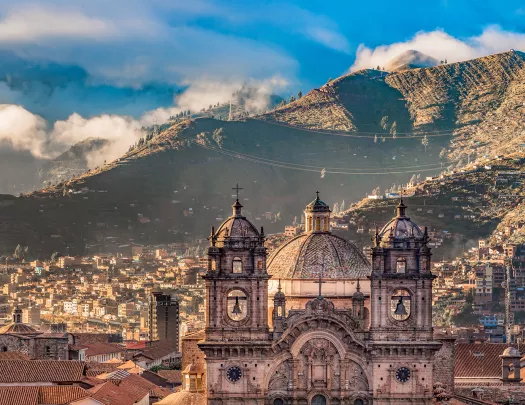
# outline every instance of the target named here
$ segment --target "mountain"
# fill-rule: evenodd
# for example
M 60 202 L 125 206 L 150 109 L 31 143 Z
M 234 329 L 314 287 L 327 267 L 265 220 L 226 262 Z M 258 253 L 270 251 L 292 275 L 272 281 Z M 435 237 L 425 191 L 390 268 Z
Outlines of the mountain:
M 361 134 L 372 133 L 389 137 L 395 121 L 397 137 L 427 133 L 430 142 L 440 137 L 452 136 L 449 158 L 455 161 L 470 156 L 470 160 L 487 155 L 512 152 L 523 140 L 520 136 L 525 128 L 523 124 L 525 116 L 525 54 L 516 50 L 462 62 L 453 63 L 422 69 L 397 71 L 391 73 L 375 70 L 363 70 L 346 75 L 331 81 L 320 88 L 313 90 L 299 100 L 263 115 L 259 119 L 303 128 L 342 131 L 353 131 Z
M 523 140 L 516 135 L 524 120 L 525 57 L 522 53 L 512 51 L 469 61 L 390 73 L 374 70 L 355 72 L 333 80 L 296 101 L 268 113 L 236 121 L 225 121 L 208 118 L 185 120 L 167 129 L 115 161 L 68 181 L 16 198 L 9 196 L 0 197 L 0 241 L 5 252 L 11 252 L 17 244 L 27 246 L 34 255 L 45 256 L 55 251 L 78 253 L 114 248 L 131 243 L 156 244 L 205 237 L 211 224 L 217 224 L 228 215 L 232 199 L 232 187 L 238 183 L 244 188 L 241 201 L 250 217 L 270 233 L 279 231 L 298 217 L 317 189 L 328 203 L 357 201 L 378 185 L 383 189 L 406 182 L 415 174 L 434 177 L 446 168 L 463 167 L 483 160 L 484 156 L 505 155 L 517 151 Z M 457 187 L 453 177 L 422 189 L 421 193 L 432 192 L 437 205 L 455 206 L 450 200 L 461 183 L 466 187 L 469 197 L 476 198 L 468 183 L 475 184 L 485 172 L 473 172 L 461 180 L 465 174 L 459 171 Z M 480 233 L 489 233 L 497 226 L 503 212 L 498 211 L 496 218 L 480 221 Z M 379 223 L 391 215 L 389 208 L 381 208 L 370 221 Z M 440 188 L 446 190 L 450 181 L 449 200 L 440 200 Z M 457 226 L 458 232 L 469 233 L 465 226 Z M 450 222 L 450 215 L 435 219 Z M 447 215 L 455 212 L 456 208 L 448 208 Z M 460 223 L 452 221 L 450 228 Z
M 104 148 L 109 146 L 111 142 L 105 139 L 99 138 L 88 138 L 79 142 L 72 146 L 66 151 L 54 159 L 45 163 L 39 172 L 40 180 L 55 183 L 78 176 L 90 168 L 89 157 L 93 154 L 99 152 Z
M 407 50 L 391 60 L 385 65 L 385 70 L 390 71 L 396 71 L 409 69 L 435 67 L 441 63 L 436 59 L 419 51 L 413 50 Z
M 505 157 L 487 159 L 481 164 L 471 164 L 458 171 L 448 174 L 430 178 L 405 191 L 404 203 L 408 206 L 407 215 L 422 227 L 427 225 L 429 232 L 444 232 L 457 237 L 445 243 L 449 249 L 444 253 L 454 258 L 466 244 L 473 245 L 481 238 L 490 238 L 492 242 L 501 241 L 519 242 L 523 240 L 523 229 L 511 238 L 496 236 L 503 232 L 503 228 L 510 225 L 525 224 L 525 190 L 522 180 L 525 175 L 525 153 L 517 152 Z M 399 199 L 374 199 L 366 198 L 338 215 L 351 225 L 345 237 L 359 241 L 363 245 L 370 242 L 377 225 L 385 223 L 394 215 Z

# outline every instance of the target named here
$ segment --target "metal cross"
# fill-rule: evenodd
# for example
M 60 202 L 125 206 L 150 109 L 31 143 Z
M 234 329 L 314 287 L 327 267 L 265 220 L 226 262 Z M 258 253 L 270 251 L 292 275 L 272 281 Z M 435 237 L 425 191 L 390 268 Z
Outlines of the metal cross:
M 319 297 L 322 297 L 322 284 L 327 282 L 322 281 L 322 276 L 323 275 L 319 274 L 319 278 L 317 282 L 316 280 L 314 283 L 319 284 Z
M 316 191 L 317 199 L 319 199 L 319 191 Z
M 239 197 L 239 191 L 244 189 L 242 188 L 240 188 L 238 184 L 238 182 L 236 186 L 237 187 L 235 187 L 231 189 L 236 191 L 237 201 Z

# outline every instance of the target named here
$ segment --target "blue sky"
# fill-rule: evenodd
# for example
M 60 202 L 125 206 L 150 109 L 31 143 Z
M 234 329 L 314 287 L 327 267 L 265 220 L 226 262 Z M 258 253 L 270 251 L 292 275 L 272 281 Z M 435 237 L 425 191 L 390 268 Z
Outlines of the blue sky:
M 44 2 L 28 0 L 3 0 L 0 18 L 0 48 L 12 50 L 25 59 L 49 59 L 55 62 L 82 66 L 97 81 L 119 86 L 139 87 L 149 82 L 183 83 L 204 77 L 221 79 L 235 77 L 263 79 L 278 74 L 286 78 L 292 88 L 319 86 L 329 77 L 342 74 L 353 64 L 358 47 L 362 44 L 370 48 L 410 40 L 417 32 L 441 30 L 453 37 L 463 41 L 479 36 L 489 27 L 494 26 L 505 32 L 523 33 L 525 29 L 525 6 L 522 1 L 439 0 L 435 1 L 288 1 L 284 2 L 235 0 L 222 1 L 200 0 L 181 1 L 177 0 L 103 0 L 48 0 Z
M 0 104 L 16 105 L 25 111 L 0 107 L 0 139 L 14 140 L 19 134 L 13 116 L 6 116 L 6 111 L 34 115 L 35 127 L 26 128 L 24 134 L 38 133 L 38 145 L 47 145 L 58 135 L 64 145 L 89 135 L 90 119 L 103 115 L 112 116 L 102 122 L 111 122 L 115 118 L 125 128 L 161 121 L 179 109 L 195 110 L 216 102 L 227 102 L 232 93 L 245 83 L 257 89 L 262 96 L 275 93 L 286 97 L 300 90 L 307 91 L 351 70 L 381 66 L 404 50 L 415 49 L 441 60 L 460 61 L 514 48 L 525 50 L 525 5 L 522 0 L 466 0 L 344 1 L 160 0 L 0 0 Z M 80 123 L 83 130 L 59 132 L 58 128 L 75 128 Z

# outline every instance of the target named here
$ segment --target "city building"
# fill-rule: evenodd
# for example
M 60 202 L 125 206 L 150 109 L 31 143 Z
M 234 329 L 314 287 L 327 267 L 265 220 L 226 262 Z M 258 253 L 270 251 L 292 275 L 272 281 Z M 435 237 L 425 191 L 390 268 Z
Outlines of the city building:
M 172 343 L 172 347 L 179 351 L 179 301 L 172 295 L 163 293 L 159 291 L 155 291 L 150 295 L 149 312 L 150 341 L 169 341 Z
M 330 237 L 329 208 L 318 196 L 306 209 L 306 234 L 299 243 L 303 246 L 284 269 L 301 270 L 297 275 L 305 291 L 289 290 L 307 301 L 298 309 L 299 300 L 293 299 L 294 307 L 289 308 L 286 290 L 278 279 L 274 296 L 269 300 L 269 268 L 263 230 L 258 231 L 242 213 L 242 206 L 238 200 L 233 204 L 233 215 L 210 235 L 208 271 L 204 278 L 206 282 L 206 327 L 203 340 L 198 345 L 205 355 L 207 403 L 265 404 L 280 405 L 286 403 L 325 405 L 334 403 L 363 404 L 390 404 L 401 399 L 406 402 L 429 404 L 433 401 L 433 385 L 438 382 L 452 391 L 453 371 L 453 339 L 436 339 L 432 325 L 432 284 L 435 277 L 431 272 L 431 255 L 428 234 L 406 216 L 406 208 L 401 200 L 397 208 L 397 216 L 375 235 L 371 267 L 358 249 Z M 335 305 L 338 277 L 345 288 L 337 293 L 344 298 Z M 368 279 L 369 299 L 361 289 L 361 278 Z M 325 280 L 321 270 L 331 269 Z M 286 274 L 294 285 L 294 272 Z M 350 258 L 336 257 L 342 251 Z

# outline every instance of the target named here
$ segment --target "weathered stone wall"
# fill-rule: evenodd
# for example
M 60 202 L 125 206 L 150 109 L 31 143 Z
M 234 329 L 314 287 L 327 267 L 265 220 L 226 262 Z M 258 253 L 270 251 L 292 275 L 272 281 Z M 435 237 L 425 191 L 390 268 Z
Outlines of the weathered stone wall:
M 198 344 L 199 342 L 204 340 L 204 333 L 195 333 L 188 337 L 183 337 L 181 345 L 182 357 L 182 370 L 184 370 L 188 365 L 193 364 L 202 367 L 203 370 L 206 370 L 206 365 L 204 352 L 199 349 Z M 203 377 L 203 387 L 206 387 L 206 374 Z
M 455 338 L 444 336 L 443 337 L 437 336 L 435 340 L 441 341 L 443 344 L 442 348 L 435 354 L 435 359 L 433 367 L 434 375 L 434 383 L 439 382 L 445 385 L 447 391 L 452 394 L 454 391 L 454 369 L 455 347 Z
M 0 351 L 19 352 L 26 354 L 30 359 L 37 360 L 42 360 L 46 359 L 55 360 L 68 360 L 68 338 L 36 338 L 30 337 L 26 338 L 22 338 L 15 336 L 6 334 L 4 335 L 0 335 Z
M 498 403 L 508 403 L 510 396 L 515 403 L 525 403 L 525 390 L 522 384 L 502 384 L 498 386 L 486 386 L 482 384 L 474 386 L 455 386 L 455 394 L 473 398 L 472 389 L 479 388 L 483 390 L 483 392 L 477 395 L 481 395 L 481 399 L 484 401 Z

